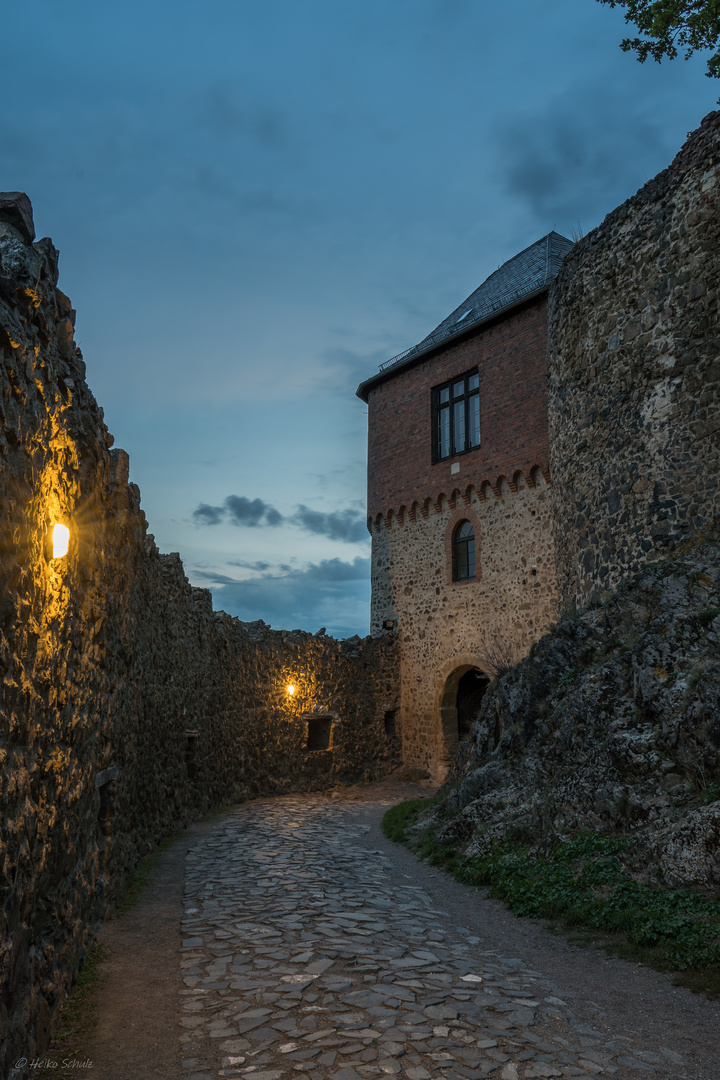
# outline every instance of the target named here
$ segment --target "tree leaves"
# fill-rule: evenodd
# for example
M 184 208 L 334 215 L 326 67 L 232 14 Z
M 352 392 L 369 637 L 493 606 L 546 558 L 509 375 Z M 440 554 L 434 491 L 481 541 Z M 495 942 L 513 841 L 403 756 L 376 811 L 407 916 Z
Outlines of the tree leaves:
M 613 8 L 617 6 L 626 8 L 625 23 L 633 23 L 645 37 L 624 38 L 620 47 L 625 51 L 635 51 L 640 63 L 650 57 L 659 63 L 664 57 L 675 60 L 680 49 L 685 50 L 683 58 L 687 59 L 697 51 L 716 48 L 720 34 L 720 0 L 598 0 Z M 707 77 L 720 79 L 720 50 L 716 50 L 707 60 Z

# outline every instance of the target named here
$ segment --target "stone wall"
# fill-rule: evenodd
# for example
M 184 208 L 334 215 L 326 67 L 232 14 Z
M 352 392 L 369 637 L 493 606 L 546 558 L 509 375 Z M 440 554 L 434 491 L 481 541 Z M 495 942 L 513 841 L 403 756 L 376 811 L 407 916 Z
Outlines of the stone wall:
M 394 636 L 341 642 L 300 632 L 278 632 L 212 611 L 210 593 L 190 587 L 178 555 L 161 555 L 148 531 L 136 486 L 128 482 L 128 457 L 114 443 L 85 381 L 85 365 L 73 340 L 74 310 L 57 285 L 57 253 L 49 239 L 33 244 L 31 207 L 24 197 L 0 197 L 0 510 L 3 527 L 0 549 L 0 808 L 0 1065 L 34 1055 L 47 1045 L 53 1008 L 67 989 L 95 927 L 125 887 L 140 860 L 160 839 L 220 804 L 267 793 L 323 787 L 381 775 L 399 764 L 399 739 L 386 734 L 384 714 L 399 705 Z M 70 527 L 70 544 L 67 556 L 53 559 L 49 533 L 54 522 Z
M 489 484 L 450 505 L 444 498 L 439 509 L 379 525 L 373 532 L 373 573 L 382 589 L 374 590 L 373 632 L 382 634 L 382 620 L 396 620 L 401 650 L 402 690 L 401 720 L 404 761 L 428 769 L 435 778 L 443 780 L 458 746 L 456 699 L 458 679 L 472 667 L 492 675 L 498 667 L 516 663 L 556 618 L 557 604 L 550 491 L 539 469 L 528 480 L 518 476 L 514 493 L 504 481 L 495 492 Z M 450 541 L 455 525 L 465 518 L 473 523 L 476 539 L 476 580 L 452 581 Z
M 658 175 L 571 250 L 551 291 L 549 310 L 549 419 L 560 597 L 564 606 L 584 606 L 596 594 L 602 594 L 698 529 L 702 530 L 720 511 L 720 350 L 718 344 L 718 288 L 720 272 L 720 112 L 715 112 L 693 133 L 668 169 Z
M 438 824 L 441 840 L 459 839 L 467 854 L 485 856 L 498 841 L 539 844 L 545 854 L 561 837 L 592 829 L 631 841 L 622 859 L 642 881 L 676 888 L 691 885 L 720 894 L 720 529 L 710 530 L 710 539 L 642 569 L 635 581 L 600 605 L 577 615 L 566 615 L 533 649 L 531 655 L 489 687 L 469 738 L 463 744 Z

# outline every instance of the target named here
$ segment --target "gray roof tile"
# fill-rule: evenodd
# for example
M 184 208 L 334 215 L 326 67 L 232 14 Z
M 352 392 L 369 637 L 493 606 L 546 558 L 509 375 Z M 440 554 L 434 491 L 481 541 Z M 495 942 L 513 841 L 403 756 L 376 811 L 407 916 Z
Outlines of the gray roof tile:
M 572 241 L 552 231 L 510 259 L 491 275 L 461 304 L 428 335 L 416 345 L 380 365 L 380 374 L 408 362 L 459 333 L 476 325 L 544 288 L 557 276 L 564 257 L 573 245 Z M 379 378 L 376 374 L 358 387 L 358 395 L 365 397 L 364 388 Z
M 508 260 L 484 281 L 475 291 L 414 348 L 419 351 L 437 343 L 460 330 L 470 326 L 540 290 L 557 276 L 564 257 L 573 245 L 571 241 L 553 231 Z

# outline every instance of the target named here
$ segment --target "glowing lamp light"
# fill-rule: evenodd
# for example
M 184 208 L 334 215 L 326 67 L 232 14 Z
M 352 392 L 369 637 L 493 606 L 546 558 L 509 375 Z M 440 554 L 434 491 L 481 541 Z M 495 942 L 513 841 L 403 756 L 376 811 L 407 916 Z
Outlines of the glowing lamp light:
M 296 687 L 292 684 L 291 684 L 287 686 L 287 691 L 288 695 L 293 696 L 295 692 Z
M 52 535 L 53 552 L 52 557 L 54 559 L 64 557 L 68 552 L 70 532 L 68 527 L 62 524 L 57 523 L 53 526 Z

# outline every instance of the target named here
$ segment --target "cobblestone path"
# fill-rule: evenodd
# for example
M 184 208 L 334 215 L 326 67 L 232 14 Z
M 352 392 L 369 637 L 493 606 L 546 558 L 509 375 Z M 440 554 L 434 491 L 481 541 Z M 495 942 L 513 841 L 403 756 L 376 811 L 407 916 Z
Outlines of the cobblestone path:
M 371 849 L 359 805 L 300 795 L 252 803 L 231 812 L 187 857 L 182 957 L 183 1080 L 245 1077 L 250 1080 L 369 1080 L 397 1076 L 399 1080 L 480 1080 L 522 1080 L 533 1077 L 637 1077 L 685 1075 L 682 1058 L 669 1048 L 642 1048 L 626 1037 L 613 1040 L 578 1021 L 546 975 L 529 969 L 521 959 L 484 951 L 481 939 L 456 924 L 450 911 L 436 909 L 425 890 L 406 883 L 386 854 Z

